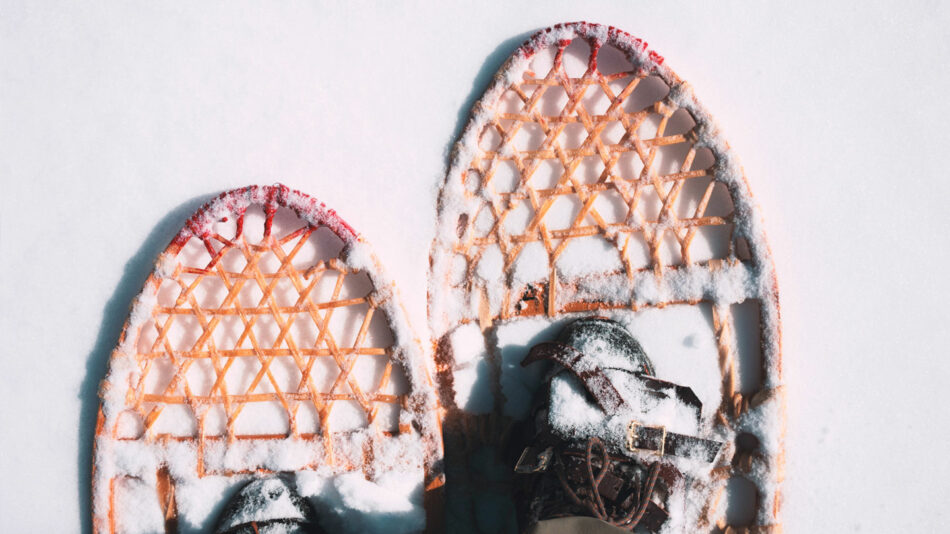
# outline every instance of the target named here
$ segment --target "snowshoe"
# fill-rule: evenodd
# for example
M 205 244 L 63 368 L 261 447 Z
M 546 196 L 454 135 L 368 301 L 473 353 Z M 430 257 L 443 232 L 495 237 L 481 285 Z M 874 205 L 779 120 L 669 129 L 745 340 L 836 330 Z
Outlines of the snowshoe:
M 673 398 L 690 396 L 676 385 L 687 385 L 697 402 L 676 403 L 691 414 L 674 417 L 693 426 L 675 433 L 723 443 L 715 458 L 669 455 L 681 445 L 667 444 L 655 422 L 641 421 L 634 431 L 635 444 L 652 446 L 661 470 L 672 465 L 682 474 L 672 486 L 663 500 L 663 531 L 718 532 L 737 527 L 766 533 L 780 529 L 784 418 L 778 296 L 772 260 L 760 218 L 737 159 L 692 89 L 645 42 L 613 27 L 581 22 L 558 25 L 538 32 L 513 53 L 474 108 L 469 122 L 457 144 L 439 199 L 437 232 L 430 253 L 429 322 L 445 415 L 447 522 L 457 532 L 517 532 L 516 510 L 510 503 L 518 478 L 504 452 L 541 389 L 566 387 L 567 378 L 544 379 L 553 366 L 563 367 L 573 357 L 571 351 L 552 353 L 526 368 L 520 365 L 533 346 L 555 340 L 569 322 L 593 315 L 609 318 L 635 337 L 650 359 L 630 357 L 621 363 L 639 390 L 653 389 Z M 604 418 L 623 400 L 624 388 L 617 388 L 617 399 L 604 394 L 588 407 L 584 390 L 576 393 L 578 418 Z M 645 503 L 644 473 L 638 471 L 626 489 L 642 496 L 630 502 Z M 628 430 L 618 421 L 608 448 Z M 606 453 L 595 442 L 590 454 L 599 459 Z M 578 433 L 576 439 L 588 439 L 595 434 Z
M 320 518 L 341 531 L 407 532 L 439 527 L 442 453 L 438 400 L 421 347 L 408 325 L 396 292 L 364 240 L 335 213 L 311 197 L 283 186 L 253 186 L 224 193 L 197 211 L 158 259 L 155 268 L 135 302 L 100 389 L 101 402 L 95 438 L 93 485 L 94 532 L 104 533 L 151 532 L 209 532 L 227 500 L 250 481 L 280 473 L 295 492 L 325 512 Z M 389 503 L 370 518 L 352 513 L 375 502 Z

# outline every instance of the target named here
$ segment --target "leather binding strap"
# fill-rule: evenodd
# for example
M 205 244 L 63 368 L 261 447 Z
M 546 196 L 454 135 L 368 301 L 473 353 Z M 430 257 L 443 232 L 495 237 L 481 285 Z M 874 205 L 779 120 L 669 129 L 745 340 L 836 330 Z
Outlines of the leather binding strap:
M 713 462 L 724 444 L 714 441 L 680 434 L 667 431 L 665 427 L 659 426 L 646 426 L 632 420 L 627 426 L 626 447 L 630 452 L 646 451 L 655 452 L 660 456 L 669 455 L 684 457 L 701 458 L 708 462 Z
M 537 361 L 547 360 L 556 362 L 575 375 L 605 413 L 611 414 L 625 407 L 627 403 L 601 368 L 584 364 L 585 354 L 572 346 L 554 342 L 543 342 L 533 346 L 520 365 L 525 366 Z M 698 421 L 702 408 L 702 403 L 691 388 L 663 380 L 638 372 L 634 374 L 651 394 L 661 397 L 675 396 L 678 400 L 694 409 Z
M 585 359 L 585 354 L 571 346 L 553 342 L 544 342 L 533 346 L 520 365 L 526 366 L 536 361 L 547 360 L 557 362 L 567 369 L 580 379 L 583 385 L 605 413 L 613 413 L 625 406 L 626 403 L 604 372 L 599 367 L 586 367 L 580 363 Z

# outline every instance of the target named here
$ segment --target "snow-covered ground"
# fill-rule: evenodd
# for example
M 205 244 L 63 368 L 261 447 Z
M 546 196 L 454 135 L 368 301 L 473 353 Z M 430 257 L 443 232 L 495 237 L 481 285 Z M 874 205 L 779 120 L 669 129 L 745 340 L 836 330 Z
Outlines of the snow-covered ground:
M 950 191 L 941 160 L 950 76 L 941 68 L 950 58 L 950 42 L 944 34 L 950 8 L 937 4 L 799 2 L 793 6 L 687 2 L 617 2 L 482 2 L 475 6 L 428 2 L 354 5 L 330 2 L 205 4 L 5 2 L 0 11 L 0 278 L 0 332 L 3 342 L 0 414 L 0 512 L 9 531 L 88 532 L 90 460 L 98 383 L 128 310 L 158 255 L 189 214 L 219 191 L 252 183 L 282 182 L 322 199 L 368 238 L 400 288 L 413 325 L 424 333 L 427 255 L 435 218 L 435 192 L 445 172 L 447 150 L 466 122 L 470 106 L 511 51 L 535 30 L 556 22 L 583 19 L 615 25 L 647 40 L 693 88 L 738 153 L 762 210 L 777 265 L 782 301 L 788 428 L 784 521 L 788 532 L 881 532 L 895 524 L 910 532 L 938 531 L 949 519 L 943 501 L 950 488 L 950 462 L 944 453 L 949 411 L 938 397 L 950 375 L 945 303 L 950 287 L 939 266 L 950 260 L 950 240 L 942 201 Z

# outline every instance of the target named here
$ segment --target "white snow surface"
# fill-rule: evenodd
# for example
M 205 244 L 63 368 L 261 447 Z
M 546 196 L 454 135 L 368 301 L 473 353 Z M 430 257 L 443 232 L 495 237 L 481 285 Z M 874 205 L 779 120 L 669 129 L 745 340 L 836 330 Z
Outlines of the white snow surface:
M 489 365 L 487 359 L 486 345 L 481 331 L 476 324 L 471 323 L 461 326 L 454 331 L 450 337 L 450 341 L 454 361 L 453 374 L 456 405 L 472 413 L 489 413 L 493 406 L 492 391 L 485 387 L 489 382 Z
M 81 3 L 11 0 L 0 18 L 0 146 L 4 192 L 0 197 L 0 333 L 5 341 L 0 424 L 6 437 L 0 456 L 0 505 L 8 531 L 88 532 L 91 431 L 97 407 L 95 390 L 133 299 L 162 249 L 194 209 L 220 191 L 252 183 L 283 182 L 326 201 L 367 237 L 399 287 L 414 327 L 426 325 L 426 260 L 433 233 L 434 194 L 445 173 L 446 149 L 504 57 L 537 28 L 582 17 L 617 26 L 649 41 L 690 84 L 719 121 L 741 159 L 764 215 L 781 282 L 785 385 L 789 402 L 784 516 L 786 532 L 875 532 L 898 516 L 907 532 L 941 532 L 950 520 L 943 498 L 950 490 L 950 465 L 945 454 L 950 408 L 934 399 L 950 377 L 950 332 L 944 326 L 950 278 L 934 275 L 950 260 L 945 211 L 950 182 L 941 179 L 950 74 L 937 67 L 950 61 L 945 35 L 950 15 L 944 3 L 845 2 L 752 3 L 727 0 L 710 7 L 696 2 L 607 0 L 579 7 L 576 1 L 342 4 L 327 1 L 269 4 L 239 0 L 228 4 L 85 1 Z M 895 452 L 892 442 L 880 439 L 882 421 L 899 422 L 901 435 L 918 437 L 913 453 Z
M 119 482 L 116 492 L 117 505 L 130 512 L 119 518 L 117 528 L 122 532 L 138 534 L 147 534 L 158 533 L 164 530 L 164 518 L 153 486 L 139 479 L 123 479 Z
M 348 534 L 404 534 L 421 531 L 425 525 L 425 513 L 422 503 L 422 472 L 390 472 L 372 481 L 367 480 L 360 472 L 340 475 L 328 481 L 315 478 L 310 472 L 303 471 L 297 474 L 298 487 L 302 495 L 315 500 L 317 509 L 322 518 L 322 525 L 330 531 Z

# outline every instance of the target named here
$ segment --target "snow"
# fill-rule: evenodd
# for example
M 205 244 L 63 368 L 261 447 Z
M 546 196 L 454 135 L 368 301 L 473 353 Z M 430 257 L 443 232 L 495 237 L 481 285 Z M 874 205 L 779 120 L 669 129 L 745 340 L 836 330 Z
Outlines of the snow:
M 344 474 L 333 479 L 329 488 L 309 481 L 301 485 L 303 495 L 317 498 L 317 510 L 324 510 L 325 517 L 322 521 L 325 527 L 333 531 L 349 534 L 365 533 L 370 534 L 404 534 L 421 531 L 425 524 L 425 514 L 422 505 L 422 472 L 411 473 L 388 473 L 373 481 L 366 480 L 361 473 Z M 297 475 L 298 481 L 305 480 L 311 476 L 303 472 Z M 309 487 L 320 491 L 307 492 Z
M 576 278 L 595 273 L 618 271 L 622 269 L 622 262 L 616 246 L 599 236 L 589 236 L 571 240 L 555 263 L 558 269 L 559 274 L 569 278 Z
M 493 406 L 493 401 L 490 388 L 485 387 L 489 382 L 489 367 L 484 339 L 481 331 L 476 324 L 470 323 L 461 326 L 452 332 L 449 338 L 453 359 L 453 376 L 456 405 L 471 413 L 489 413 Z
M 500 250 L 498 247 L 489 247 L 486 248 L 479 261 L 476 271 L 477 276 L 487 282 L 496 282 L 503 274 L 504 259 Z
M 152 534 L 164 531 L 164 519 L 162 515 L 157 496 L 152 485 L 138 479 L 126 478 L 119 481 L 116 493 L 116 505 L 129 512 L 118 519 L 117 529 L 122 532 L 127 532 L 131 534 Z
M 524 285 L 546 279 L 550 274 L 548 267 L 548 254 L 541 243 L 537 242 L 530 242 L 525 245 L 520 252 L 514 263 L 513 274 L 514 282 Z
M 609 314 L 610 318 L 623 324 L 644 349 L 654 366 L 657 378 L 690 387 L 703 404 L 703 424 L 709 424 L 721 398 L 721 377 L 718 365 L 718 349 L 712 323 L 711 310 L 708 305 L 687 306 L 677 305 L 661 309 L 647 308 L 635 313 L 619 312 Z
M 466 324 L 460 326 L 451 333 L 450 341 L 454 363 L 457 367 L 461 367 L 480 359 L 486 358 L 484 338 L 481 331 L 477 325 L 473 324 Z
M 10 3 L 4 13 L 2 137 L 6 176 L 0 202 L 0 286 L 5 360 L 0 421 L 9 439 L 0 458 L 0 504 L 8 530 L 76 532 L 88 529 L 90 452 L 98 402 L 95 392 L 130 306 L 159 253 L 193 210 L 219 192 L 250 183 L 282 182 L 319 197 L 365 234 L 400 289 L 414 327 L 426 325 L 427 252 L 433 235 L 434 192 L 444 176 L 448 146 L 500 62 L 536 28 L 577 17 L 577 2 L 557 0 L 543 3 L 427 4 L 422 11 L 388 4 L 337 6 L 330 2 L 233 9 L 213 5 L 105 4 Z M 621 27 L 647 40 L 697 89 L 740 156 L 762 210 L 782 284 L 783 370 L 789 404 L 784 526 L 787 532 L 874 531 L 892 519 L 894 509 L 928 510 L 900 519 L 908 532 L 940 532 L 948 521 L 942 505 L 950 479 L 945 456 L 947 406 L 932 401 L 950 373 L 950 360 L 939 358 L 950 341 L 942 324 L 950 281 L 933 273 L 949 259 L 944 203 L 950 183 L 939 181 L 948 74 L 932 66 L 947 63 L 943 5 L 874 3 L 857 10 L 843 3 L 746 4 L 729 0 L 710 10 L 683 3 L 650 2 L 633 11 L 628 2 L 610 0 L 585 7 L 585 17 Z M 896 454 L 880 436 L 880 421 L 900 421 L 906 434 L 921 437 L 913 454 Z M 877 110 L 888 110 L 885 130 L 909 135 L 882 135 Z
M 249 481 L 249 477 L 206 476 L 201 478 L 187 478 L 175 487 L 177 510 L 184 530 L 200 530 L 209 531 L 211 524 L 217 524 L 219 517 L 233 493 Z

